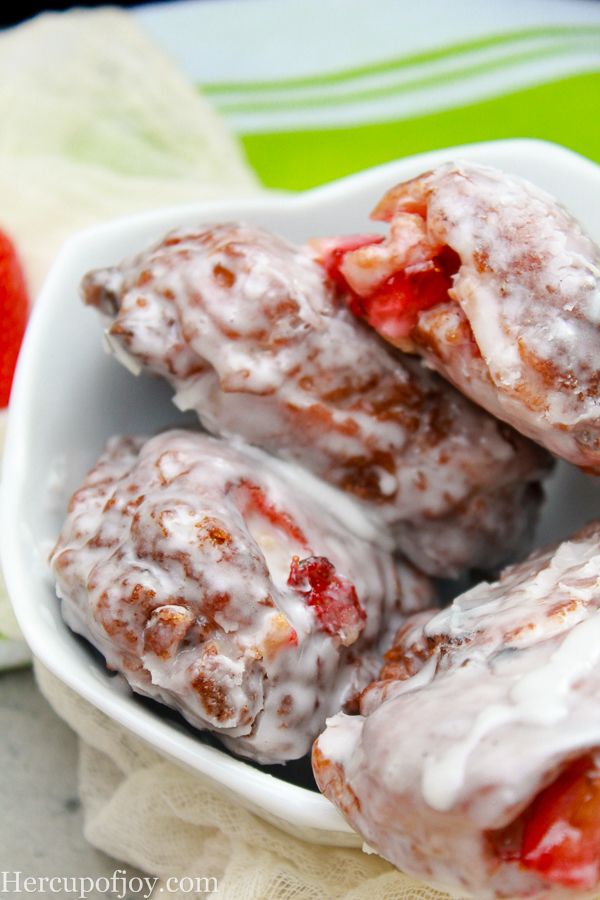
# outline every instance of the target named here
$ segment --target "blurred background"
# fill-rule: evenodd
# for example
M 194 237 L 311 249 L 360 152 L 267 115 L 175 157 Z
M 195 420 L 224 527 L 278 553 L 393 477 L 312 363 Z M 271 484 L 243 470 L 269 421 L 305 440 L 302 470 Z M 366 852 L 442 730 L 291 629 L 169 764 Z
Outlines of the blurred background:
M 75 4 L 67 2 L 51 3 L 27 2 L 20 2 L 17 4 L 8 6 L 0 11 L 0 27 L 4 27 L 17 24 L 43 11 L 54 10 L 63 10 L 71 7 Z M 90 8 L 99 6 L 104 4 L 93 2 L 86 2 L 78 2 L 76 6 Z M 120 6 L 127 7 L 137 5 L 136 3 L 128 2 L 119 3 Z

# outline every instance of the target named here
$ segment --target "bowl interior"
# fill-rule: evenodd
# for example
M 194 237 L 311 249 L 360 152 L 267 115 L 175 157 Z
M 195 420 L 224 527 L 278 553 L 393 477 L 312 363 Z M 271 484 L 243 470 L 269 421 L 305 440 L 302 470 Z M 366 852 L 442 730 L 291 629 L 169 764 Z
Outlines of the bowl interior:
M 42 662 L 67 684 L 164 753 L 217 782 L 252 810 L 303 838 L 337 845 L 360 843 L 328 801 L 311 790 L 312 780 L 307 760 L 284 767 L 257 767 L 231 757 L 213 739 L 194 731 L 176 715 L 148 701 L 133 698 L 119 677 L 109 676 L 100 657 L 65 628 L 46 565 L 47 555 L 61 526 L 68 497 L 97 458 L 109 436 L 118 433 L 150 433 L 194 419 L 182 416 L 171 403 L 171 390 L 162 380 L 143 375 L 135 378 L 102 350 L 101 325 L 95 312 L 83 307 L 77 296 L 80 279 L 90 269 L 114 263 L 180 224 L 239 219 L 256 222 L 299 243 L 312 236 L 374 229 L 367 214 L 387 187 L 444 161 L 460 158 L 491 164 L 530 179 L 562 200 L 598 241 L 600 237 L 600 168 L 572 153 L 552 145 L 530 141 L 507 141 L 436 152 L 392 163 L 302 195 L 269 195 L 241 203 L 198 205 L 140 215 L 92 229 L 73 238 L 62 250 L 39 297 L 22 352 L 14 387 L 4 462 L 1 511 L 2 558 L 7 583 L 24 635 Z M 538 534 L 539 543 L 563 537 L 600 512 L 600 485 L 571 467 L 562 463 L 553 477 Z

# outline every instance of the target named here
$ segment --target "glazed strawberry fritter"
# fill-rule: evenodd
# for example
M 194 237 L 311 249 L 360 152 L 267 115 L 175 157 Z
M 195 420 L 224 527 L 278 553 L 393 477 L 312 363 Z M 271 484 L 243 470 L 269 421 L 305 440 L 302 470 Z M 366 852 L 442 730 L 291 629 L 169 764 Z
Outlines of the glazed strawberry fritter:
M 406 613 L 430 604 L 432 595 L 428 581 L 409 566 L 350 533 L 327 509 L 327 496 L 319 499 L 297 484 L 289 467 L 243 445 L 228 445 L 202 434 L 172 431 L 150 439 L 116 437 L 71 500 L 67 518 L 50 560 L 65 621 L 101 651 L 110 667 L 122 673 L 134 690 L 177 708 L 195 726 L 213 731 L 236 753 L 265 762 L 278 762 L 303 756 L 329 716 L 374 676 L 381 661 L 380 648 Z M 352 517 L 352 503 L 348 500 L 340 516 Z
M 568 461 L 600 472 L 600 249 L 573 217 L 551 196 L 524 180 L 492 168 L 469 163 L 447 164 L 391 189 L 375 208 L 371 218 L 389 223 L 389 234 L 365 237 L 357 248 L 345 238 L 317 243 L 315 252 L 333 275 L 353 294 L 352 309 L 393 345 L 418 354 L 475 402 Z
M 559 546 L 540 551 L 520 565 L 507 569 L 496 583 L 481 583 L 440 612 L 418 612 L 401 627 L 378 680 L 361 693 L 358 715 L 336 715 L 313 746 L 314 772 L 319 786 L 370 846 L 405 872 L 482 898 L 532 896 L 572 897 L 574 889 L 590 890 L 600 883 L 600 527 L 596 522 Z

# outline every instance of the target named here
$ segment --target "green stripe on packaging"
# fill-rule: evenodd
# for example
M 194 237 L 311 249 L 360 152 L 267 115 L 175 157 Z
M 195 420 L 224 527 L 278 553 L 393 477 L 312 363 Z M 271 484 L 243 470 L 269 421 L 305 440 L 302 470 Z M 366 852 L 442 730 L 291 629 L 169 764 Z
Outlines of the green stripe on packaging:
M 398 71 L 414 66 L 453 58 L 471 52 L 538 39 L 600 36 L 600 28 L 596 25 L 584 26 L 557 26 L 537 27 L 504 32 L 446 46 L 431 49 L 393 59 L 384 60 L 333 72 L 300 77 L 285 78 L 273 80 L 241 81 L 206 83 L 202 84 L 202 90 L 218 103 L 218 95 L 230 93 L 258 93 L 262 91 L 274 91 L 324 87 L 368 76 Z
M 600 95 L 600 72 L 573 76 L 460 107 L 397 121 L 339 128 L 306 130 L 240 135 L 248 158 L 266 187 L 281 189 L 306 189 L 377 164 L 428 150 L 478 141 L 520 137 L 538 138 L 557 142 L 600 162 L 600 129 L 598 125 L 598 99 Z
M 496 71 L 507 70 L 525 63 L 555 57 L 567 56 L 584 51 L 595 51 L 598 56 L 598 66 L 600 70 L 600 42 L 597 37 L 588 36 L 585 41 L 580 39 L 576 42 L 569 40 L 558 41 L 549 45 L 517 52 L 512 50 L 499 58 L 491 60 L 487 59 L 448 71 L 415 78 L 400 84 L 349 89 L 345 92 L 315 97 L 296 98 L 287 96 L 261 101 L 250 99 L 235 102 L 224 100 L 216 103 L 222 114 L 263 112 L 299 109 L 312 109 L 330 107 L 379 99 L 432 87 L 442 86 L 449 81 L 453 82 L 475 77 Z

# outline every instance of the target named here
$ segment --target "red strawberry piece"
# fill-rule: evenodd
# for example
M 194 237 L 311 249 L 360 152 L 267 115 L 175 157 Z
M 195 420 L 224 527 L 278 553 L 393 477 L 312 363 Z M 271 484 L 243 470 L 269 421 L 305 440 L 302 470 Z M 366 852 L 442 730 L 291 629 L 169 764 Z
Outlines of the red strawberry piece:
M 452 285 L 452 276 L 459 267 L 450 256 L 453 252 L 449 250 L 448 261 L 452 265 L 446 265 L 446 260 L 441 254 L 433 259 L 422 264 L 393 274 L 371 294 L 367 297 L 355 297 L 350 299 L 350 307 L 354 314 L 367 319 L 370 325 L 383 336 L 392 341 L 409 336 L 418 321 L 421 312 L 449 300 L 448 291 Z
M 18 355 L 26 325 L 29 304 L 24 275 L 14 245 L 6 235 L 0 230 L 0 409 L 8 406 L 13 377 Z
M 592 890 L 600 881 L 600 773 L 592 756 L 588 755 L 576 760 L 539 794 L 515 822 L 498 832 L 489 833 L 499 859 L 517 862 L 521 868 L 536 871 L 548 882 L 577 890 Z
M 363 629 L 366 615 L 359 601 L 354 585 L 348 580 L 336 574 L 334 565 L 325 557 L 311 557 L 301 560 L 294 556 L 291 565 L 288 585 L 304 594 L 308 605 L 312 607 L 322 630 L 339 638 L 342 644 L 348 646 L 355 642 Z
M 316 259 L 322 266 L 334 283 L 345 290 L 348 286 L 346 280 L 340 270 L 340 266 L 346 253 L 356 250 L 368 245 L 383 243 L 384 235 L 374 234 L 355 234 L 350 236 L 315 239 L 310 242 L 310 246 L 316 254 Z
M 243 478 L 238 485 L 236 494 L 244 515 L 257 514 L 274 526 L 279 529 L 294 541 L 307 547 L 306 538 L 298 525 L 289 514 L 270 503 L 261 487 Z

